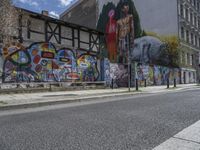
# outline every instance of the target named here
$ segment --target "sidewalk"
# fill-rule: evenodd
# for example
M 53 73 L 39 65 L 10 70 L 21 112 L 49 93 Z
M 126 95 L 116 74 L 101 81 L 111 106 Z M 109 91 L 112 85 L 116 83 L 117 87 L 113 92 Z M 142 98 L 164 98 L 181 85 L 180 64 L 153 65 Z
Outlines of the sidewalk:
M 49 105 L 67 103 L 84 101 L 102 98 L 117 96 L 130 96 L 136 94 L 147 93 L 145 94 L 152 93 L 167 92 L 171 92 L 179 90 L 189 89 L 200 88 L 195 84 L 188 84 L 186 85 L 177 85 L 177 88 L 173 88 L 170 85 L 171 89 L 167 89 L 166 86 L 162 86 L 142 87 L 138 89 L 140 90 L 136 92 L 132 87 L 131 92 L 128 92 L 128 88 L 110 89 L 87 90 L 76 91 L 72 91 L 52 92 L 30 93 L 12 94 L 6 94 L 0 95 L 0 110 L 16 109 L 23 108 L 35 107 Z
M 188 127 L 181 131 L 177 134 L 173 136 L 172 137 L 161 144 L 153 149 L 154 150 L 199 150 L 200 148 L 200 121 L 197 121 L 197 122 Z

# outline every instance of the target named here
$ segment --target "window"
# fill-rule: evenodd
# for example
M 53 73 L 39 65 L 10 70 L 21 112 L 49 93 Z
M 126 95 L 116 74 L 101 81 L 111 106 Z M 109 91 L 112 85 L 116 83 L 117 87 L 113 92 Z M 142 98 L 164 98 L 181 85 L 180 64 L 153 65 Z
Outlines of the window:
M 180 14 L 183 18 L 184 15 L 183 6 L 181 3 L 180 8 Z
M 189 14 L 187 13 L 189 13 L 187 8 L 185 11 L 185 14 L 186 18 L 189 22 Z
M 190 55 L 190 64 L 192 67 L 193 63 L 193 55 Z
M 190 65 L 190 54 L 188 52 L 186 58 L 187 56 L 187 65 Z
M 198 16 L 197 27 L 200 28 L 200 18 Z
M 195 37 L 195 44 L 193 45 L 197 46 L 198 45 L 197 42 L 198 44 L 197 36 L 196 34 Z
M 198 45 L 200 48 L 200 37 L 199 40 L 199 45 Z
M 189 44 L 189 31 L 187 29 L 186 34 L 186 40 Z
M 193 4 L 195 8 L 196 6 L 196 0 L 193 0 Z
M 199 65 L 200 63 L 200 51 L 199 53 Z
M 194 24 L 196 28 L 197 25 L 197 18 L 195 13 L 194 20 Z
M 185 37 L 184 31 L 184 27 L 181 27 L 181 38 L 184 39 Z
M 195 63 L 194 59 L 194 55 L 192 55 L 192 66 L 194 66 L 194 61 Z
M 194 36 L 192 32 L 191 34 L 191 44 L 195 45 L 194 44 Z
M 200 3 L 198 1 L 197 3 L 197 9 L 199 12 L 200 8 Z
M 193 15 L 194 14 L 190 13 L 190 21 L 193 25 Z

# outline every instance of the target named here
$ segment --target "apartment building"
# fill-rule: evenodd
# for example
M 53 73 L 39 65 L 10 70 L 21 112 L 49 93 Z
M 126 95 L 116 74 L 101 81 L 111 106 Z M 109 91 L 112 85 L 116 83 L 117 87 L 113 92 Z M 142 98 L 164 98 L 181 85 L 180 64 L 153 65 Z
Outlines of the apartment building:
M 197 80 L 199 80 L 199 65 L 200 59 L 199 61 L 200 47 L 200 1 L 198 0 L 178 0 L 178 22 L 179 36 L 181 47 L 180 57 L 182 69 L 183 80 L 188 78 L 184 76 L 189 76 L 189 80 L 192 75 L 196 70 Z

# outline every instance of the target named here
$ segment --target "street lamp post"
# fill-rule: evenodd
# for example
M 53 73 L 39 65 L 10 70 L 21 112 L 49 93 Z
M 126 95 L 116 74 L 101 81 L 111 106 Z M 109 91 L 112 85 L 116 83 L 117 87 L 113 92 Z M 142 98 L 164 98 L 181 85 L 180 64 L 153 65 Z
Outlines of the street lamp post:
M 130 32 L 128 35 L 128 90 L 130 93 L 131 89 L 130 90 L 131 86 L 131 78 L 130 65 L 130 47 L 131 49 L 130 43 L 131 45 L 130 36 Z

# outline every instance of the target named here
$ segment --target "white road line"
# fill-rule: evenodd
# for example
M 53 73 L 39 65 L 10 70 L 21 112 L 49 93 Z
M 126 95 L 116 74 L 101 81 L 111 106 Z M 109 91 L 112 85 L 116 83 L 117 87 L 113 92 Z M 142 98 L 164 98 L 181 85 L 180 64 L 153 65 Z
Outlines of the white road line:
M 200 150 L 200 121 L 197 122 L 185 129 L 180 132 L 166 141 L 160 145 L 154 148 L 153 150 Z

